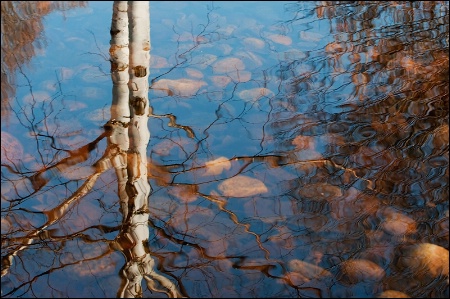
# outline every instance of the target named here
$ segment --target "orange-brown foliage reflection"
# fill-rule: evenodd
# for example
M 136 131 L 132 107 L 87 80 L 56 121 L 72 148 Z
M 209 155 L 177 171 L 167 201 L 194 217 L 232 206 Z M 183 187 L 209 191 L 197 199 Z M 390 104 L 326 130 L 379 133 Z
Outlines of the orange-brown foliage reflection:
M 27 64 L 36 53 L 36 50 L 40 50 L 44 47 L 46 42 L 43 33 L 44 27 L 41 19 L 56 9 L 62 11 L 78 7 L 86 7 L 87 1 L 1 1 L 2 29 L 1 54 L 1 116 L 8 116 L 9 110 L 8 104 L 15 93 L 15 71 L 24 64 Z

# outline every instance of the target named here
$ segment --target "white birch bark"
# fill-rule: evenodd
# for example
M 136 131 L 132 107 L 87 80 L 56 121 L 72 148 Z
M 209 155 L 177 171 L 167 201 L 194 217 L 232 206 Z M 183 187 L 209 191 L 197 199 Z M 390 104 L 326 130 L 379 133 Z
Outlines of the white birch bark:
M 129 129 L 130 147 L 128 153 L 128 175 L 127 192 L 133 208 L 129 217 L 131 222 L 130 233 L 133 239 L 135 245 L 132 250 L 133 257 L 141 257 L 147 254 L 142 243 L 149 238 L 148 220 L 149 214 L 147 202 L 150 191 L 150 187 L 147 176 L 147 147 L 150 137 L 150 133 L 147 125 L 149 105 L 148 96 L 148 81 L 150 57 L 150 9 L 148 1 L 129 1 L 128 3 L 130 46 L 130 65 L 129 70 L 130 78 L 129 82 L 131 119 Z
M 149 212 L 147 203 L 150 189 L 147 177 L 147 165 L 146 152 L 150 134 L 147 126 L 149 101 L 148 100 L 148 79 L 150 56 L 150 22 L 149 1 L 138 2 L 128 1 L 129 35 L 130 39 L 129 44 L 130 51 L 129 68 L 130 81 L 128 81 L 130 113 L 131 117 L 128 132 L 130 140 L 127 163 L 127 170 L 128 180 L 126 186 L 126 190 L 128 197 L 128 212 L 124 224 L 124 229 L 121 233 L 131 242 L 132 246 L 126 254 L 127 262 L 123 269 L 123 274 L 125 278 L 125 284 L 119 292 L 119 297 L 142 297 L 142 280 L 147 268 L 151 267 L 150 271 L 153 272 L 154 261 L 145 249 L 145 244 L 148 244 L 149 233 L 148 222 Z
M 111 33 L 110 47 L 111 77 L 113 85 L 112 92 L 111 119 L 107 125 L 110 132 L 108 140 L 108 146 L 117 145 L 121 151 L 118 154 L 112 157 L 111 161 L 115 169 L 118 180 L 118 192 L 123 220 L 127 219 L 128 211 L 128 196 L 126 192 L 126 184 L 128 179 L 127 172 L 127 161 L 126 152 L 129 147 L 128 126 L 130 119 L 129 96 L 129 90 L 128 86 L 129 80 L 129 39 L 128 16 L 128 1 L 114 1 L 110 33 Z
M 128 148 L 127 159 L 120 155 L 116 155 L 112 160 L 119 182 L 119 194 L 123 219 L 123 228 L 118 237 L 118 242 L 127 260 L 122 273 L 125 279 L 118 293 L 118 297 L 142 297 L 142 279 L 145 278 L 148 288 L 152 290 L 166 293 L 170 297 L 181 297 L 180 293 L 173 282 L 167 278 L 155 272 L 155 262 L 151 256 L 148 247 L 149 232 L 148 221 L 149 216 L 148 199 L 151 190 L 147 175 L 147 148 L 150 136 L 148 126 L 149 102 L 148 98 L 150 53 L 150 9 L 148 1 L 115 1 L 114 5 L 111 32 L 112 37 L 110 50 L 112 67 L 113 93 L 113 104 L 111 110 L 112 119 L 110 123 L 112 130 L 110 141 L 124 150 Z M 128 129 L 128 139 L 122 133 L 121 128 Z M 126 44 L 129 48 L 129 58 L 127 55 Z M 126 21 L 128 21 L 128 32 L 126 28 Z M 128 16 L 124 15 L 127 10 Z
M 128 14 L 128 1 L 114 1 L 113 6 L 113 11 L 110 34 L 111 33 L 110 47 L 111 75 L 113 84 L 111 114 L 111 119 L 126 123 L 129 122 L 130 109 L 129 108 L 129 91 L 128 87 L 129 79 L 129 43 Z M 121 148 L 124 150 L 128 150 L 128 143 L 126 148 Z

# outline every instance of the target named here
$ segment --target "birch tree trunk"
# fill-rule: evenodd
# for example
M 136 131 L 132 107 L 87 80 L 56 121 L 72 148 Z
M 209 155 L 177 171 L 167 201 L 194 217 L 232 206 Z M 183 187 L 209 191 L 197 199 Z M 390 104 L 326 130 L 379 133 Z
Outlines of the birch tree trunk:
M 129 61 L 129 76 L 128 87 L 129 91 L 130 121 L 128 129 L 129 141 L 129 149 L 127 155 L 127 175 L 126 192 L 128 196 L 128 213 L 123 215 L 125 219 L 123 231 L 124 236 L 132 246 L 126 254 L 128 260 L 123 270 L 126 281 L 119 297 L 142 297 L 142 291 L 141 284 L 144 272 L 140 265 L 149 264 L 144 246 L 148 243 L 149 233 L 148 222 L 149 212 L 147 202 L 150 191 L 150 187 L 147 177 L 147 166 L 146 151 L 150 135 L 147 125 L 148 117 L 148 70 L 150 59 L 150 26 L 149 1 L 136 2 L 128 1 L 129 39 L 130 56 Z
M 166 277 L 155 272 L 155 262 L 148 247 L 149 231 L 148 222 L 149 216 L 148 199 L 151 189 L 148 181 L 146 152 L 150 137 L 150 133 L 147 125 L 149 112 L 148 81 L 150 58 L 150 11 L 149 2 L 114 1 L 111 28 L 110 52 L 112 89 L 111 119 L 104 125 L 105 133 L 92 142 L 73 153 L 67 158 L 31 177 L 30 180 L 37 191 L 49 181 L 50 170 L 58 170 L 85 161 L 89 153 L 103 137 L 107 136 L 108 145 L 103 157 L 94 164 L 95 171 L 75 193 L 56 208 L 44 212 L 48 219 L 45 224 L 26 235 L 14 250 L 2 258 L 2 277 L 8 272 L 17 253 L 31 245 L 47 228 L 57 222 L 91 190 L 99 176 L 113 165 L 118 179 L 118 188 L 122 221 L 122 227 L 116 239 L 110 243 L 111 248 L 121 250 L 127 260 L 122 272 L 123 280 L 118 293 L 119 297 L 142 297 L 142 279 L 144 278 L 150 290 L 166 293 L 170 297 L 182 297 L 174 283 Z
M 129 96 L 129 90 L 128 86 L 129 78 L 129 51 L 128 6 L 128 1 L 114 1 L 111 28 L 110 54 L 111 68 L 111 78 L 113 83 L 112 94 L 111 119 L 104 128 L 110 131 L 110 136 L 108 139 L 108 146 L 118 146 L 120 152 L 111 159 L 113 165 L 118 179 L 118 190 L 121 210 L 124 222 L 128 214 L 128 196 L 126 192 L 126 184 L 128 179 L 127 170 L 127 156 L 126 152 L 129 147 L 128 127 L 130 119 Z
M 128 174 L 127 191 L 129 199 L 129 213 L 127 216 L 130 223 L 130 232 L 135 245 L 132 250 L 133 257 L 142 257 L 146 253 L 142 241 L 147 241 L 149 236 L 148 223 L 149 212 L 147 202 L 150 191 L 150 187 L 147 176 L 147 162 L 146 153 L 149 140 L 150 134 L 147 124 L 148 120 L 148 71 L 150 60 L 150 26 L 149 1 L 130 1 L 128 9 L 130 42 L 129 44 L 130 52 L 130 62 L 129 71 L 130 79 L 128 85 L 130 93 L 129 96 L 131 118 L 128 130 L 130 141 L 128 153 L 128 165 L 127 170 Z
M 147 148 L 150 136 L 148 125 L 149 106 L 148 93 L 149 85 L 148 81 L 150 60 L 150 9 L 148 1 L 115 1 L 114 5 L 111 32 L 111 56 L 112 70 L 117 65 L 116 73 L 111 75 L 114 83 L 113 93 L 112 118 L 111 124 L 113 129 L 110 142 L 117 144 L 121 149 L 125 150 L 128 144 L 127 159 L 117 156 L 114 164 L 119 181 L 119 194 L 123 216 L 123 226 L 117 240 L 127 260 L 122 272 L 124 280 L 117 296 L 121 297 L 142 297 L 142 279 L 145 278 L 148 288 L 155 291 L 164 292 L 170 297 L 181 297 L 174 283 L 164 276 L 155 272 L 155 263 L 150 254 L 148 246 L 149 233 L 148 220 L 149 216 L 148 199 L 151 189 L 148 181 L 147 170 Z M 129 65 L 127 65 L 127 51 L 125 50 L 127 41 L 129 34 Z M 123 133 L 119 128 L 128 128 L 128 139 Z M 129 124 L 125 121 L 129 111 Z M 128 18 L 128 33 L 125 25 Z M 128 94 L 128 100 L 126 105 L 124 100 Z M 159 289 L 156 282 L 164 289 Z M 126 18 L 124 14 L 126 10 L 128 14 Z M 126 173 L 123 172 L 126 165 Z

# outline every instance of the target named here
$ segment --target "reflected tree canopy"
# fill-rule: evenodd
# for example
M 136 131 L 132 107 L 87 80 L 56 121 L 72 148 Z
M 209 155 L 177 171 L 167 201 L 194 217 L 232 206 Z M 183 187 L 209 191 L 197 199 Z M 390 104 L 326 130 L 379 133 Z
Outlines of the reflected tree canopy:
M 43 33 L 44 27 L 42 23 L 42 18 L 53 11 L 63 11 L 79 7 L 86 7 L 87 1 L 1 1 L 1 24 L 2 28 L 1 51 L 1 117 L 8 117 L 10 112 L 9 105 L 10 99 L 15 97 L 15 88 L 16 82 L 15 78 L 16 70 L 23 65 L 27 65 L 32 57 L 47 44 Z

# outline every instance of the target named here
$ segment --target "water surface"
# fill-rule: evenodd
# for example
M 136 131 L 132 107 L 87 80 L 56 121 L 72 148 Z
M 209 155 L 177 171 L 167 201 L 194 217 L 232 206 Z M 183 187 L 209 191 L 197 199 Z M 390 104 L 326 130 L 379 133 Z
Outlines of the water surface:
M 149 193 L 148 240 L 145 245 L 155 264 L 141 263 L 140 270 L 149 267 L 166 279 L 185 297 L 373 297 L 391 289 L 413 297 L 434 298 L 448 296 L 448 178 L 449 22 L 448 1 L 408 2 L 296 2 L 282 1 L 150 2 L 151 37 L 149 143 L 147 148 Z M 2 202 L 2 297 L 116 297 L 130 279 L 123 275 L 128 243 L 120 230 L 125 226 L 119 202 L 118 177 L 112 166 L 101 174 L 87 193 L 77 197 L 109 148 L 104 127 L 111 119 L 112 86 L 109 57 L 112 2 L 2 2 L 2 117 L 1 124 Z M 142 281 L 142 297 L 167 297 L 151 285 L 152 278 Z

